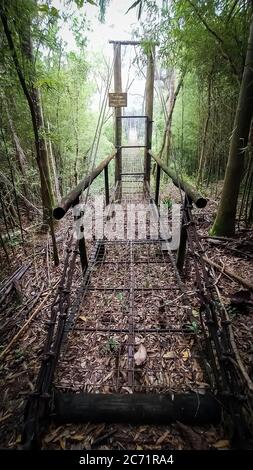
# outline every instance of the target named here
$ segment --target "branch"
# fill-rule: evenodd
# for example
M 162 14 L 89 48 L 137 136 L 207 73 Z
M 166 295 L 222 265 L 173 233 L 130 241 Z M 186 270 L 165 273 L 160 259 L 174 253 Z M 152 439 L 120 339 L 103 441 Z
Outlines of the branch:
M 240 77 L 231 57 L 224 50 L 224 42 L 222 38 L 209 26 L 205 19 L 200 13 L 198 9 L 194 3 L 190 0 L 188 0 L 189 3 L 193 8 L 201 22 L 203 23 L 205 27 L 209 32 L 216 40 L 219 45 L 221 53 L 223 57 L 229 64 L 233 73 L 236 78 L 238 82 L 239 85 L 240 83 Z

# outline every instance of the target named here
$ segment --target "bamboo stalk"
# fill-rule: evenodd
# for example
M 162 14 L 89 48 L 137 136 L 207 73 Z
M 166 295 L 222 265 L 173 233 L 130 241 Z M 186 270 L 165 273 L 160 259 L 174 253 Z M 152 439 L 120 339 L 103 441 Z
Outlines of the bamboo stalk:
M 46 296 L 42 301 L 37 307 L 26 322 L 25 323 L 18 332 L 12 339 L 5 348 L 0 354 L 0 359 L 4 359 L 3 358 L 7 353 L 10 349 L 13 344 L 17 341 L 23 333 L 27 327 L 35 317 L 36 315 L 41 309 L 46 302 L 52 292 L 53 289 L 59 284 L 60 280 L 60 278 L 53 286 L 50 290 Z
M 230 269 L 228 268 L 223 267 L 211 260 L 204 256 L 203 257 L 204 261 L 210 265 L 217 269 L 222 273 L 234 279 L 245 287 L 251 290 L 253 290 L 253 284 L 244 278 L 243 278 Z

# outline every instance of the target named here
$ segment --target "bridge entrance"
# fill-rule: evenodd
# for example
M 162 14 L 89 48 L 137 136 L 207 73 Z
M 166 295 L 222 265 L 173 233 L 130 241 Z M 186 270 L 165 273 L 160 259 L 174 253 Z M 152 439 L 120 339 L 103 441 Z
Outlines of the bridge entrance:
M 148 116 L 125 116 L 117 117 L 117 120 L 121 120 L 122 136 L 121 156 L 121 170 L 120 177 L 122 194 L 129 193 L 143 192 L 143 187 L 145 176 L 145 157 L 147 153 L 148 145 L 147 138 L 149 121 Z
M 154 89 L 154 71 L 155 45 L 152 45 L 147 55 L 145 92 L 144 115 L 126 114 L 121 109 L 127 107 L 126 91 L 124 94 L 122 89 L 121 62 L 121 46 L 139 46 L 142 44 L 138 41 L 109 41 L 113 44 L 114 52 L 114 59 L 113 63 L 114 71 L 114 96 L 115 100 L 109 105 L 115 108 L 115 146 L 117 150 L 115 169 L 115 182 L 123 192 L 128 188 L 137 187 L 141 185 L 143 191 L 143 183 L 150 183 L 150 162 L 151 158 L 149 152 L 151 148 L 152 138 L 153 103 Z

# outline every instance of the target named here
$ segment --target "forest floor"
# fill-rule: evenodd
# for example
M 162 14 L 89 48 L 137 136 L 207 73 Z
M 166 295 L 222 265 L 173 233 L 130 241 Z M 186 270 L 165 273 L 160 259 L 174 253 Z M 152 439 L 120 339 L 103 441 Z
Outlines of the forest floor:
M 2 282 L 0 286 L 2 305 L 0 328 L 1 345 L 0 384 L 1 407 L 0 412 L 0 448 L 14 449 L 20 446 L 24 407 L 27 397 L 33 390 L 40 363 L 40 358 L 45 337 L 45 320 L 49 319 L 50 309 L 61 274 L 63 261 L 66 253 L 68 236 L 71 225 L 71 213 L 56 226 L 56 233 L 61 263 L 59 267 L 54 267 L 50 240 L 49 236 L 36 233 L 33 228 L 26 227 L 25 238 L 25 252 L 21 244 L 14 245 L 10 265 L 4 261 L 1 267 Z M 43 440 L 44 449 L 192 449 L 230 449 L 229 432 L 222 426 L 191 427 L 178 423 L 168 426 L 143 426 L 94 424 L 51 426 Z M 253 279 L 253 229 L 239 229 L 233 240 L 217 240 L 209 238 L 208 231 L 213 222 L 218 202 L 211 199 L 204 210 L 194 210 L 194 216 L 207 258 L 229 268 L 249 281 Z M 233 279 L 217 271 L 217 285 L 229 313 L 238 350 L 249 377 L 253 380 L 253 351 L 252 344 L 253 334 L 252 319 L 253 305 L 252 294 Z M 193 389 L 192 373 L 198 374 L 198 383 L 206 386 L 196 359 L 187 344 L 174 342 L 175 355 L 170 357 L 169 378 L 163 389 L 172 385 L 173 390 L 186 389 Z M 78 347 L 81 355 L 85 359 L 91 340 L 100 361 L 100 368 L 105 368 L 110 376 L 111 365 L 115 358 L 107 354 L 103 346 L 99 346 L 98 337 L 93 335 L 88 342 L 88 347 L 81 341 L 82 349 L 71 336 L 66 363 L 60 366 L 56 376 L 56 383 L 66 379 L 74 388 L 74 379 L 69 376 Z M 90 312 L 97 317 L 97 324 L 104 325 L 104 320 L 101 316 L 101 301 L 97 297 L 86 304 L 79 316 L 79 325 L 89 320 Z M 189 290 L 194 290 L 194 267 L 189 254 L 187 261 L 183 280 Z M 178 190 L 169 184 L 169 189 L 163 192 L 162 197 L 179 200 Z M 25 270 L 20 279 L 6 285 L 6 281 L 21 265 Z M 77 289 L 81 278 L 81 271 L 78 263 L 73 282 L 73 293 Z M 118 295 L 108 307 L 111 319 L 121 299 Z M 109 283 L 115 281 L 115 273 L 112 268 L 111 273 L 101 277 Z M 127 392 L 127 385 L 123 375 L 117 386 Z M 106 378 L 103 391 L 110 392 L 110 384 Z M 156 391 L 156 381 L 149 377 L 150 384 Z M 150 344 L 149 348 L 156 355 L 156 344 Z M 101 379 L 98 374 L 96 384 L 101 388 Z M 88 253 L 92 253 L 92 243 L 88 243 Z M 164 358 L 164 352 L 159 349 L 160 358 Z M 90 364 L 88 369 L 92 370 L 95 364 Z M 88 391 L 93 390 L 92 382 Z M 17 340 L 12 340 L 19 333 Z M 76 336 L 82 332 L 75 332 Z

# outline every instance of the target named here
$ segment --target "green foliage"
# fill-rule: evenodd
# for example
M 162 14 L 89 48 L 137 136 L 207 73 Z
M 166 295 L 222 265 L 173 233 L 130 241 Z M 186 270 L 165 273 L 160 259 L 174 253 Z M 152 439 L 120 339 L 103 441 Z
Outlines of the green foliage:
M 190 322 L 192 323 L 186 325 L 188 331 L 195 333 L 193 334 L 198 334 L 200 330 L 199 324 L 195 321 Z
M 41 133 L 52 150 L 62 195 L 75 185 L 75 172 L 80 180 L 88 169 L 89 148 L 92 144 L 100 107 L 92 108 L 92 102 L 97 91 L 94 80 L 94 76 L 100 68 L 103 88 L 103 72 L 106 80 L 106 67 L 101 67 L 101 59 L 94 55 L 89 57 L 86 48 L 87 36 L 86 31 L 90 28 L 87 18 L 83 10 L 77 15 L 73 3 L 80 8 L 87 2 L 66 2 L 69 8 L 65 11 L 55 8 L 50 1 L 37 4 L 32 0 L 24 0 L 7 5 L 7 16 L 18 58 L 29 87 L 34 87 L 39 90 L 42 104 L 45 128 Z M 0 85 L 8 103 L 13 124 L 26 158 L 25 169 L 25 178 L 21 173 L 15 157 L 15 151 L 4 103 L 1 123 L 8 131 L 7 144 L 15 169 L 15 178 L 18 191 L 23 192 L 26 183 L 28 199 L 36 205 L 41 206 L 40 182 L 35 154 L 33 128 L 29 111 L 7 44 L 0 24 L 0 34 L 3 39 L 0 55 L 1 64 L 0 73 Z M 97 161 L 105 157 L 105 154 L 111 152 L 113 139 L 112 120 L 107 120 L 98 148 Z M 76 43 L 75 51 L 68 51 L 61 38 L 60 29 L 63 21 L 68 21 Z M 35 55 L 35 64 L 31 63 L 24 54 L 24 44 L 20 40 L 24 35 L 24 30 L 28 38 L 30 33 Z M 107 2 L 88 2 L 99 7 L 103 17 Z M 1 160 L 0 169 L 5 174 L 6 160 Z M 20 243 L 19 238 L 12 238 L 11 243 L 15 245 Z M 96 181 L 100 186 L 103 182 Z
M 120 344 L 117 339 L 113 338 L 114 337 L 109 337 L 109 338 L 104 348 L 104 351 L 107 353 L 116 353 L 118 350 L 120 346 Z
M 168 207 L 170 209 L 172 206 L 172 202 L 171 198 L 167 197 L 168 198 L 164 198 L 162 201 L 162 203 Z

